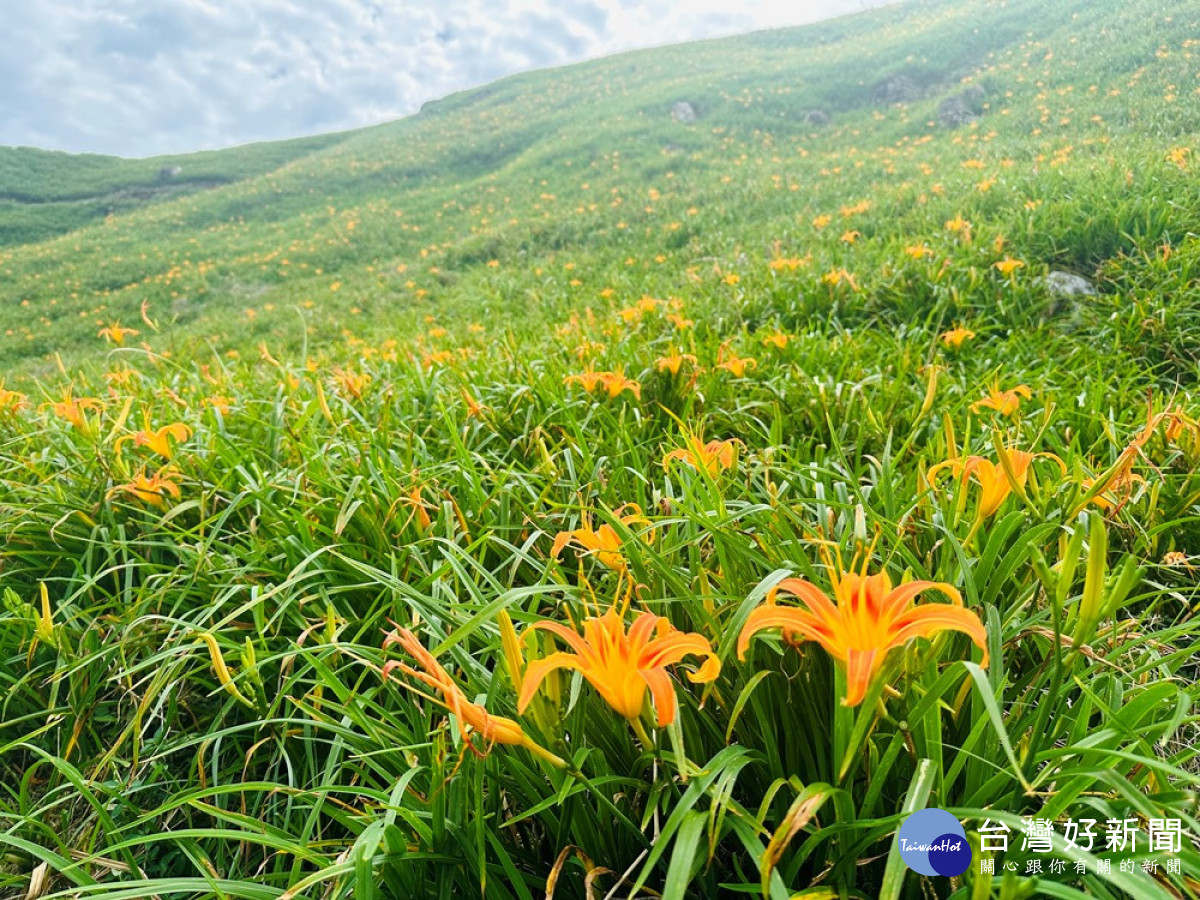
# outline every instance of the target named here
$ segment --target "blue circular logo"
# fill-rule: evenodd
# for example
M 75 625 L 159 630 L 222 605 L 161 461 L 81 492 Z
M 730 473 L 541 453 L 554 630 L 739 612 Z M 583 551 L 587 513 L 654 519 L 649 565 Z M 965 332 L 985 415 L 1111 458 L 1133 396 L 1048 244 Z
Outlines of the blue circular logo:
M 971 864 L 972 854 L 963 826 L 952 814 L 938 808 L 929 808 L 912 813 L 901 826 L 898 837 L 898 847 L 902 860 L 912 870 L 927 876 L 957 876 L 963 874 Z

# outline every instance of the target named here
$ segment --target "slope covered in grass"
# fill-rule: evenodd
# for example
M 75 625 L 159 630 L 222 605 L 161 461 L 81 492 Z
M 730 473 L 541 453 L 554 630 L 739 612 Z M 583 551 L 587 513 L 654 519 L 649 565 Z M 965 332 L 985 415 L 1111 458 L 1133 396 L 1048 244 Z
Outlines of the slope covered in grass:
M 0 251 L 4 433 L 0 464 L 0 891 L 64 897 L 563 897 L 1172 898 L 1197 896 L 1197 695 L 1200 412 L 1196 403 L 1200 194 L 1196 180 L 1200 3 L 927 1 L 802 28 L 637 53 L 512 79 L 443 100 L 404 120 L 256 162 L 213 153 L 212 172 L 242 172 L 238 180 Z M 904 814 L 931 805 L 963 820 L 976 858 L 961 878 L 918 876 L 893 850 Z M 1054 269 L 1088 277 L 1094 296 L 1056 296 L 1042 278 Z M 640 674 L 601 646 L 626 632 L 644 643 Z M 978 120 L 949 128 L 938 109 L 954 95 Z M 1050 822 L 1049 850 L 1023 839 L 1027 819 Z M 1179 848 L 1149 846 L 1177 822 Z M 698 114 L 689 124 L 670 115 L 681 100 Z M 980 839 L 1009 828 L 1007 851 Z M 1069 828 L 1092 819 L 1094 840 Z

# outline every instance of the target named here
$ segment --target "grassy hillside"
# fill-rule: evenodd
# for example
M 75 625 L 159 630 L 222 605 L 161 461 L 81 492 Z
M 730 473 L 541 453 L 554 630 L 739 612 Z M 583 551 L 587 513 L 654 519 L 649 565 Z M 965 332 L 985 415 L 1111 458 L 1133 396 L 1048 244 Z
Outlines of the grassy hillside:
M 0 192 L 28 205 L 83 204 L 37 222 L 1 208 L 0 287 L 0 417 L 0 890 L 5 896 L 247 898 L 574 897 L 1175 898 L 1199 895 L 1196 566 L 1200 561 L 1198 360 L 1200 3 L 914 0 L 820 25 L 642 52 L 512 78 L 427 105 L 418 116 L 359 132 L 167 160 L 123 161 L 12 151 L 0 156 Z M 911 872 L 894 848 L 906 814 L 929 805 L 952 812 L 975 850 L 971 868 L 954 878 Z M 1083 275 L 1095 293 L 1064 297 L 1048 273 Z M 181 165 L 179 192 L 148 192 L 166 165 Z M 97 222 L 84 206 L 115 194 L 130 202 Z M 1030 818 L 1051 823 L 1048 849 L 1023 838 Z M 1149 847 L 1169 821 L 1180 825 L 1179 848 Z M 1009 828 L 1007 851 L 981 838 Z M 1068 829 L 1094 819 L 1094 842 Z
M 340 140 L 337 134 L 245 146 L 222 152 L 206 152 L 149 159 L 127 159 L 91 154 L 71 154 L 26 147 L 0 147 L 0 246 L 35 243 L 150 205 L 194 192 L 232 184 L 268 172 Z

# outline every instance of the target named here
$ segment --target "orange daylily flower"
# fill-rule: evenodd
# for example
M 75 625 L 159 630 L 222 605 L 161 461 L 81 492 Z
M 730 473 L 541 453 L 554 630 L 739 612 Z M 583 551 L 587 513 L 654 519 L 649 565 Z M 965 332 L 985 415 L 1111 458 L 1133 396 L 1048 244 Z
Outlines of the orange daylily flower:
M 345 393 L 360 401 L 371 380 L 371 376 L 365 373 L 361 373 L 339 367 L 334 369 L 333 373 L 335 385 Z
M 836 287 L 845 282 L 855 291 L 860 290 L 853 275 L 844 268 L 835 268 L 824 274 L 821 279 L 823 283 L 832 287 Z
M 78 398 L 73 397 L 71 389 L 67 388 L 62 400 L 49 404 L 54 414 L 59 417 L 65 419 L 75 427 L 81 430 L 86 430 L 89 424 L 86 415 L 87 411 L 97 411 L 103 409 L 103 402 L 97 399 L 84 397 Z
M 232 399 L 224 395 L 211 395 L 206 397 L 202 400 L 203 405 L 209 406 L 219 411 L 223 416 L 227 415 L 232 405 Z
M 586 521 L 579 529 L 557 532 L 551 551 L 551 557 L 557 559 L 563 549 L 570 544 L 574 544 L 590 555 L 595 555 L 599 562 L 608 568 L 618 572 L 625 572 L 628 566 L 621 552 L 622 540 L 616 529 L 606 522 L 594 530 Z M 637 524 L 649 524 L 649 520 L 643 515 L 638 505 L 631 503 L 615 511 L 621 523 L 627 527 Z M 621 515 L 623 509 L 632 509 L 632 512 Z
M 133 435 L 125 435 L 117 439 L 114 444 L 114 450 L 119 451 L 122 444 L 132 440 L 136 446 L 146 446 L 153 452 L 169 460 L 172 459 L 174 450 L 172 443 L 184 443 L 191 435 L 191 429 L 182 422 L 177 422 L 166 425 L 156 430 L 151 428 L 148 417 L 144 418 L 144 428 Z
M 413 515 L 409 520 L 410 522 L 414 516 L 421 531 L 428 531 L 433 523 L 428 510 L 437 508 L 429 504 L 423 498 L 421 485 L 414 485 L 400 501 L 414 510 Z
M 488 411 L 488 407 L 481 405 L 471 393 L 464 385 L 460 390 L 464 405 L 466 409 L 466 414 L 468 419 L 475 417 L 482 417 L 484 412 Z
M 674 354 L 656 359 L 656 367 L 659 372 L 668 372 L 673 376 L 678 375 L 684 362 L 694 366 L 697 361 L 696 357 L 691 354 L 686 354 L 674 353 Z
M 726 348 L 723 344 L 718 353 L 718 362 L 715 368 L 727 370 L 735 377 L 743 377 L 748 370 L 757 369 L 757 359 L 750 357 L 738 357 L 735 353 L 726 357 Z
M 958 215 L 954 219 L 946 221 L 945 228 L 960 235 L 965 243 L 971 243 L 972 223 Z
M 486 755 L 486 750 L 482 753 L 473 745 L 472 736 L 477 733 L 488 746 L 499 744 L 524 747 L 549 762 L 561 768 L 565 766 L 564 761 L 536 743 L 524 732 L 519 723 L 509 718 L 490 714 L 484 706 L 468 701 L 462 690 L 413 632 L 399 626 L 387 635 L 382 645 L 384 649 L 397 644 L 422 667 L 418 670 L 399 660 L 388 661 L 382 669 L 385 681 L 395 668 L 441 693 L 441 702 L 454 716 L 462 739 L 477 755 Z
M 931 488 L 936 488 L 936 481 L 941 472 L 948 469 L 960 480 L 965 481 L 973 475 L 982 488 L 976 518 L 982 519 L 992 515 L 997 511 L 1015 487 L 1023 491 L 1027 483 L 1031 464 L 1038 458 L 1048 458 L 1057 462 L 1065 475 L 1066 467 L 1060 458 L 1051 453 L 1035 453 L 1014 449 L 1006 449 L 1002 452 L 1012 472 L 1012 480 L 1006 472 L 1004 462 L 994 463 L 984 457 L 976 456 L 946 460 L 932 467 L 926 475 Z
M 687 673 L 693 683 L 709 683 L 719 675 L 721 665 L 707 638 L 697 633 L 682 633 L 666 619 L 649 612 L 640 613 L 626 632 L 623 617 L 612 607 L 604 615 L 585 619 L 582 634 L 557 622 L 539 621 L 529 627 L 547 631 L 563 640 L 574 652 L 557 652 L 530 664 L 523 679 L 518 704 L 519 713 L 526 708 L 543 680 L 551 672 L 565 668 L 580 672 L 612 708 L 638 728 L 647 689 L 652 693 L 658 727 L 665 727 L 674 721 L 676 713 L 676 696 L 666 668 L 691 655 L 705 659 L 697 671 Z
M 694 320 L 686 318 L 682 315 L 678 313 L 670 313 L 666 318 L 679 330 L 685 330 L 694 327 L 695 323 Z
M 181 496 L 180 487 L 176 480 L 179 475 L 167 467 L 148 477 L 144 470 L 138 472 L 130 482 L 116 486 L 109 491 L 108 497 L 118 493 L 127 493 L 144 502 L 159 508 L 165 508 L 168 496 L 178 500 Z
M 1020 260 L 1007 257 L 993 264 L 993 268 L 997 269 L 1001 274 L 1010 278 L 1017 269 L 1025 266 L 1024 262 Z
M 959 590 L 945 582 L 913 581 L 894 587 L 886 571 L 871 576 L 850 572 L 839 575 L 833 565 L 829 566 L 834 596 L 833 600 L 811 582 L 796 578 L 786 579 L 770 592 L 765 603 L 752 611 L 740 635 L 737 647 L 739 659 L 743 659 L 752 637 L 761 630 L 779 628 L 787 642 L 794 644 L 815 640 L 846 669 L 847 693 L 841 704 L 854 707 L 863 701 L 873 679 L 883 667 L 888 652 L 920 637 L 929 637 L 946 629 L 966 633 L 983 651 L 983 666 L 988 663 L 985 627 L 977 614 L 964 608 Z M 915 597 L 928 590 L 941 591 L 952 603 L 914 605 Z M 776 595 L 782 590 L 801 600 L 801 607 L 783 607 L 776 604 Z
M 701 437 L 692 434 L 687 441 L 687 446 L 669 451 L 663 458 L 664 468 L 669 470 L 671 461 L 678 460 L 690 465 L 694 470 L 706 472 L 710 477 L 715 478 L 722 472 L 733 467 L 736 463 L 738 446 L 744 446 L 739 439 L 715 440 L 705 443 Z
M 1149 441 L 1160 422 L 1166 420 L 1168 424 L 1165 433 L 1168 438 L 1178 437 L 1183 426 L 1179 413 L 1173 409 L 1157 415 L 1148 410 L 1146 425 L 1121 452 L 1103 482 L 1103 487 L 1090 501 L 1104 510 L 1115 510 L 1128 501 L 1138 483 L 1144 483 L 1145 479 L 1132 470 L 1139 457 L 1145 457 L 1143 446 Z M 1080 483 L 1086 494 L 1096 485 L 1097 479 L 1087 478 Z
M 940 339 L 945 346 L 957 349 L 967 340 L 973 339 L 977 336 L 972 330 L 961 327 L 956 327 L 940 334 Z
M 1026 384 L 1020 384 L 1013 388 L 1003 391 L 999 389 L 998 381 L 994 381 L 989 390 L 988 396 L 972 404 L 970 408 L 973 413 L 978 414 L 981 409 L 991 409 L 1004 416 L 1011 416 L 1018 412 L 1021 398 L 1031 399 L 1032 395 L 1031 389 Z
M 784 350 L 793 336 L 782 332 L 777 332 L 764 336 L 762 342 L 764 346 L 772 346 L 779 350 Z
M 785 269 L 790 271 L 794 271 L 799 268 L 806 267 L 809 263 L 809 258 L 777 258 L 769 260 L 768 267 L 771 271 L 781 271 Z
M 622 372 L 596 372 L 588 370 L 582 373 L 567 376 L 563 382 L 568 385 L 578 383 L 589 393 L 594 393 L 600 386 L 605 389 L 610 399 L 615 398 L 622 392 L 627 390 L 640 400 L 640 384 L 636 381 L 625 377 Z
M 1103 510 L 1108 511 L 1117 509 L 1128 502 L 1137 484 L 1146 482 L 1144 477 L 1131 471 L 1119 470 L 1104 482 L 1103 489 L 1089 500 Z M 1086 494 L 1096 485 L 1096 479 L 1086 478 L 1080 482 L 1082 490 Z
M 0 414 L 14 414 L 24 408 L 27 404 L 26 394 L 20 392 L 7 389 L 0 385 Z
M 118 346 L 124 346 L 126 336 L 139 334 L 138 330 L 131 328 L 123 328 L 118 322 L 114 322 L 98 331 L 98 336 L 104 337 Z

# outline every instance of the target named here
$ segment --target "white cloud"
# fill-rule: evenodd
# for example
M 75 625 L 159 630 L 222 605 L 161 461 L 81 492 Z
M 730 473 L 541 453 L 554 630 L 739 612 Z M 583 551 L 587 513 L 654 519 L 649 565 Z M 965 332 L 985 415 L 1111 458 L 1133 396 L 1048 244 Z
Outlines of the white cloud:
M 142 156 L 199 149 L 356 127 L 413 113 L 425 101 L 517 71 L 560 64 L 642 46 L 678 42 L 804 22 L 877 4 L 879 0 L 814 0 L 804 3 L 702 0 L 566 0 L 404 0 L 154 0 L 20 0 L 5 10 L 0 50 L 0 143 Z

